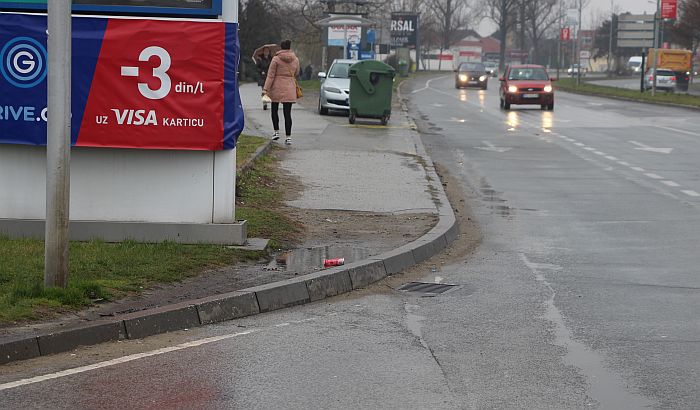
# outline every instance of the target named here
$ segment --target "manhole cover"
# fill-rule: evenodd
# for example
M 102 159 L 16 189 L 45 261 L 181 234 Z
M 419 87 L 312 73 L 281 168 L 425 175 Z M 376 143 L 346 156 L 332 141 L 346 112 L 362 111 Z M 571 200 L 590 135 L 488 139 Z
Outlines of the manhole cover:
M 415 282 L 409 282 L 409 283 L 402 285 L 398 290 L 406 292 L 420 293 L 429 296 L 435 296 L 446 292 L 459 286 L 460 285 L 446 284 L 435 283 Z

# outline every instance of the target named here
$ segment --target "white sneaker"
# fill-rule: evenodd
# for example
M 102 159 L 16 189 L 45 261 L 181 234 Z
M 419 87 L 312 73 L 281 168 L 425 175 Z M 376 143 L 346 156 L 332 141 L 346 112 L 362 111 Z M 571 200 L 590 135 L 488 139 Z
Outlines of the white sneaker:
M 277 131 L 276 130 L 273 134 L 273 135 L 271 139 L 274 140 L 278 140 L 279 138 L 279 132 Z
M 285 144 L 290 145 L 291 145 L 292 141 L 291 137 L 288 136 L 285 140 Z

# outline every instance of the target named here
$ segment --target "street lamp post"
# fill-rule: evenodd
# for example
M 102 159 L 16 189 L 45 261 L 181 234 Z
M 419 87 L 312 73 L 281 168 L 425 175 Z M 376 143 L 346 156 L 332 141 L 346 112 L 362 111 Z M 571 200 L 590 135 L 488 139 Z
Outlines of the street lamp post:
M 607 57 L 607 61 L 608 77 L 612 77 L 611 62 L 612 49 L 613 37 L 613 31 L 614 9 L 614 0 L 611 0 L 611 18 L 610 22 L 609 43 L 609 48 Z
M 660 0 L 657 0 L 657 8 L 654 20 L 654 60 L 652 63 L 652 96 L 655 96 L 656 92 L 657 82 L 657 78 L 656 71 L 657 71 L 658 53 L 659 30 L 661 15 L 661 5 Z

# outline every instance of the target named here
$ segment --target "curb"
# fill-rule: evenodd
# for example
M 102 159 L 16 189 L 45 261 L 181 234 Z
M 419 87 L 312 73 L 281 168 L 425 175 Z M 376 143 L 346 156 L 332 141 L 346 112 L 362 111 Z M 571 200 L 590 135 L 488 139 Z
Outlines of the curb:
M 89 325 L 41 333 L 34 336 L 0 342 L 0 364 L 69 351 L 78 347 L 125 339 L 136 339 L 167 332 L 187 329 L 230 320 L 317 301 L 364 287 L 419 263 L 442 251 L 459 236 L 455 214 L 440 183 L 433 163 L 427 153 L 417 132 L 410 130 L 418 154 L 426 162 L 425 171 L 438 187 L 436 195 L 439 221 L 428 233 L 408 244 L 365 260 L 282 281 L 209 297 L 130 314 L 118 319 L 95 321 Z M 271 140 L 266 145 L 257 149 L 253 159 L 270 149 Z M 404 113 L 407 108 L 402 104 Z
M 700 110 L 700 107 L 696 106 L 687 105 L 679 104 L 657 101 L 651 101 L 639 100 L 631 98 L 599 94 L 594 92 L 588 92 L 575 90 L 565 89 L 558 89 L 558 91 L 581 95 L 596 96 L 596 97 L 605 98 L 622 101 L 641 103 L 651 105 L 657 105 L 674 107 L 679 108 L 684 108 L 694 110 Z M 615 88 L 614 86 L 609 88 Z
M 271 150 L 273 141 L 268 139 L 264 144 L 257 148 L 253 155 L 246 160 L 236 171 L 239 174 L 244 174 L 248 172 L 253 166 L 255 162 L 261 157 L 267 154 Z

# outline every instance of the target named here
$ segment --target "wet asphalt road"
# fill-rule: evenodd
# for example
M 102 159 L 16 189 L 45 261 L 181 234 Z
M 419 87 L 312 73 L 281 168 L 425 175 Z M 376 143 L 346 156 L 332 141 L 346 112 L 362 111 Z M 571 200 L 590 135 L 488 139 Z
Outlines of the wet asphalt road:
M 470 205 L 484 236 L 473 255 L 458 255 L 444 265 L 433 261 L 408 274 L 430 280 L 463 285 L 439 297 L 424 298 L 391 290 L 399 278 L 350 295 L 228 323 L 127 342 L 109 344 L 0 367 L 0 408 L 284 408 L 481 409 L 696 408 L 700 400 L 700 289 L 698 242 L 700 223 L 700 118 L 698 112 L 558 94 L 554 113 L 518 107 L 509 112 L 499 110 L 494 81 L 488 91 L 455 90 L 450 76 L 414 81 L 402 87 L 433 159 L 447 170 Z M 47 378 L 11 385 L 6 383 L 41 375 Z M 96 370 L 80 366 L 102 363 Z

